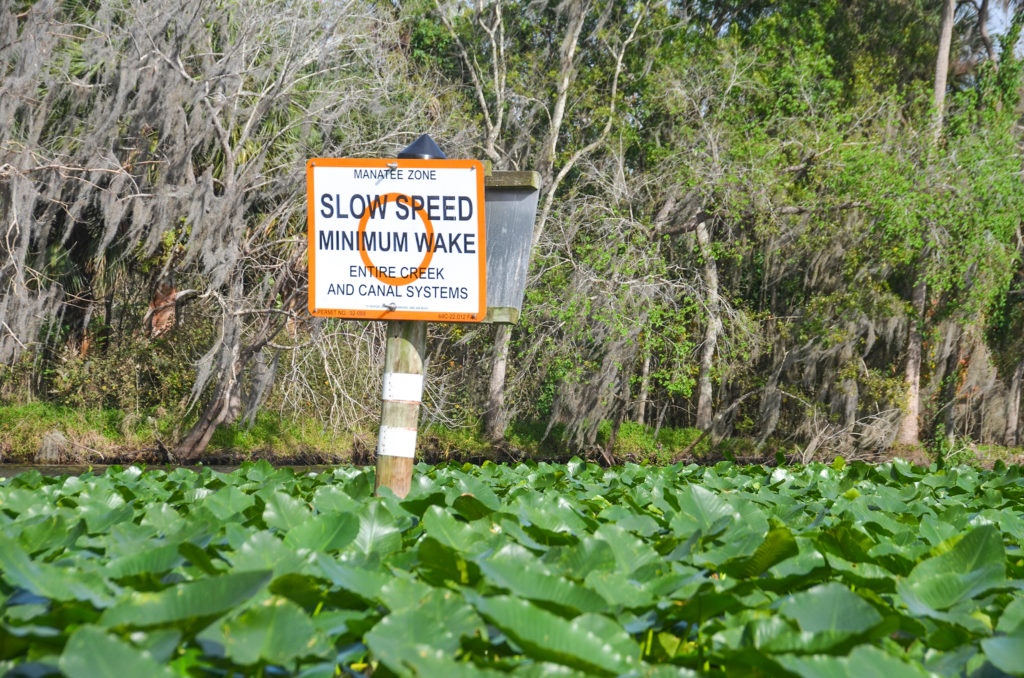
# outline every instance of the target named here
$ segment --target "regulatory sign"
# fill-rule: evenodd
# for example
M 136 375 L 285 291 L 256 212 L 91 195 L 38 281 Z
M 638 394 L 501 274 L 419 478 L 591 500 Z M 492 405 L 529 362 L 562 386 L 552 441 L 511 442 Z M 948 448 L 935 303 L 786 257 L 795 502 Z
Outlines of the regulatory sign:
M 307 163 L 309 282 L 308 310 L 316 316 L 368 319 L 395 319 L 479 322 L 486 314 L 484 187 L 483 165 L 475 160 L 361 159 L 315 159 Z

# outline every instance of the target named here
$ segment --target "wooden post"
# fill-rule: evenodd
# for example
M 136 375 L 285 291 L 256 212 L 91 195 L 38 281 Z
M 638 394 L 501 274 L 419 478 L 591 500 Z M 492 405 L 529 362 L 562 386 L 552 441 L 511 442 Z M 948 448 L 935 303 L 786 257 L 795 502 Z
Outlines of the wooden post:
M 422 397 L 424 378 L 424 359 L 427 323 L 420 321 L 388 321 L 382 397 L 383 403 L 377 450 L 375 491 L 387 486 L 396 496 L 404 498 L 410 491 L 417 435 L 419 410 Z
M 382 393 L 382 412 L 377 446 L 375 492 L 385 487 L 401 498 L 410 492 L 423 387 L 427 319 L 448 322 L 482 322 L 487 314 L 487 239 L 491 231 L 482 163 L 475 160 L 449 160 L 429 135 L 423 134 L 398 154 L 397 161 L 342 158 L 311 158 L 307 163 L 307 201 L 309 272 L 308 310 L 315 316 L 388 321 Z M 493 181 L 512 192 L 499 197 L 511 206 L 494 210 L 499 214 L 520 211 L 522 184 L 536 204 L 536 173 L 510 173 Z M 420 278 L 441 280 L 446 269 L 448 290 L 461 290 L 461 296 L 439 295 L 419 285 Z M 496 309 L 492 322 L 514 322 L 518 317 L 522 291 L 506 308 Z M 411 220 L 410 229 L 426 228 L 426 239 L 388 220 Z M 400 229 L 389 233 L 386 245 L 372 246 L 370 236 L 381 238 L 387 228 Z M 407 190 L 429 194 L 426 206 Z M 380 303 L 392 299 L 415 299 L 414 303 Z M 506 219 L 499 218 L 494 227 L 507 231 Z M 317 261 L 329 274 L 316 277 Z M 388 218 L 385 208 L 390 199 L 395 206 Z M 391 236 L 400 237 L 401 246 L 392 243 Z M 406 243 L 416 246 L 408 257 Z M 378 231 L 368 231 L 371 219 Z M 447 233 L 447 247 L 439 245 Z M 382 284 L 371 283 L 370 276 Z

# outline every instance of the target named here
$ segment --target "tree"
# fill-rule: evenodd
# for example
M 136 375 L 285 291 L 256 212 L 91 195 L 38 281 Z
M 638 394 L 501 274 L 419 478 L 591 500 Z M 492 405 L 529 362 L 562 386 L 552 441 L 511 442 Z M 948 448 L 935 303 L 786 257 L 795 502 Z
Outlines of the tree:
M 540 243 L 564 181 L 581 161 L 605 143 L 616 120 L 620 97 L 619 84 L 628 51 L 636 40 L 647 9 L 643 3 L 628 5 L 580 0 L 562 3 L 508 3 L 477 3 L 467 17 L 436 2 L 436 8 L 461 61 L 484 123 L 482 151 L 498 167 L 535 167 L 541 176 L 541 201 L 533 238 L 534 249 Z M 505 383 L 512 329 L 500 324 L 495 331 L 485 411 L 485 429 L 491 438 L 500 440 L 509 421 L 505 400 Z M 605 85 L 596 90 L 584 90 L 581 64 L 593 65 L 607 61 Z M 569 132 L 565 121 L 570 113 L 596 127 L 590 131 L 578 127 Z M 532 62 L 518 62 L 514 56 L 533 46 Z M 540 146 L 524 147 L 516 139 L 540 139 Z M 575 92 L 582 105 L 570 112 L 570 97 Z M 547 68 L 554 72 L 553 82 L 545 78 Z M 601 77 L 587 78 L 587 84 L 595 85 Z M 507 114 L 510 107 L 518 109 L 515 116 Z
M 6 74 L 0 112 L 0 163 L 4 168 L 2 217 L 8 234 L 0 278 L 5 327 L 0 358 L 7 362 L 35 341 L 41 329 L 83 303 L 92 306 L 97 296 L 72 295 L 61 269 L 102 270 L 97 262 L 123 261 L 134 277 L 148 276 L 150 286 L 176 281 L 175 304 L 207 318 L 216 331 L 198 364 L 190 402 L 206 403 L 196 423 L 175 448 L 178 457 L 191 460 L 203 451 L 217 425 L 256 410 L 274 378 L 278 340 L 287 323 L 302 322 L 305 233 L 303 166 L 315 154 L 380 155 L 423 128 L 429 87 L 417 82 L 404 60 L 388 57 L 401 51 L 400 39 L 371 3 L 333 7 L 312 1 L 291 4 L 285 13 L 272 2 L 199 3 L 184 9 L 175 2 L 150 2 L 71 4 L 65 8 L 38 2 L 14 19 L 18 32 L 5 31 Z

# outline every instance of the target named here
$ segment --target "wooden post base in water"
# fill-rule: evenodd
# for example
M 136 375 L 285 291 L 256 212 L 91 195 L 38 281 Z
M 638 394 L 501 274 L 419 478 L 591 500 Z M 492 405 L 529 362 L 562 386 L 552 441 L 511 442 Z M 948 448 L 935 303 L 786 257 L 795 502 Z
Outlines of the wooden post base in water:
M 378 440 L 375 491 L 382 487 L 388 487 L 399 497 L 403 498 L 410 492 L 418 423 L 418 417 L 423 386 L 423 360 L 426 342 L 426 323 L 418 321 L 390 321 L 387 330 L 383 384 L 381 425 Z
M 378 455 L 376 465 L 375 493 L 382 487 L 388 487 L 399 499 L 407 496 L 411 487 L 411 479 L 414 460 L 410 458 L 393 456 Z

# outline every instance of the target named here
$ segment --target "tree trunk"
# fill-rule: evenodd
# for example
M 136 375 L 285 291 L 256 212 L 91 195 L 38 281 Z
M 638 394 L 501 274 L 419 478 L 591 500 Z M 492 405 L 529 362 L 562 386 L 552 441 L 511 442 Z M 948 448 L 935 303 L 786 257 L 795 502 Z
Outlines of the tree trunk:
M 579 0 L 560 4 L 568 16 L 566 30 L 561 43 L 559 53 L 559 70 L 556 83 L 556 96 L 552 108 L 551 118 L 546 137 L 541 151 L 539 171 L 542 177 L 542 183 L 549 191 L 553 190 L 557 147 L 564 119 L 570 88 L 574 81 L 576 73 L 575 56 L 589 6 Z
M 195 425 L 174 449 L 173 456 L 177 461 L 190 462 L 198 458 L 205 450 L 218 426 L 227 420 L 232 408 L 232 400 L 238 385 L 237 379 L 233 376 L 219 381 L 213 397 Z
M 610 434 L 605 446 L 602 451 L 602 457 L 609 466 L 615 465 L 617 461 L 614 452 L 616 442 L 621 426 L 627 415 L 630 392 L 630 379 L 627 372 L 624 370 L 620 376 L 620 383 L 619 396 L 622 401 L 614 420 Z
M 503 439 L 507 421 L 507 414 L 505 406 L 505 398 L 504 385 L 506 375 L 511 333 L 511 326 L 504 324 L 499 324 L 496 330 L 493 351 L 492 365 L 488 388 L 488 392 L 485 410 L 485 433 L 492 440 L 497 441 Z
M 1004 445 L 1015 448 L 1018 444 L 1018 437 L 1020 406 L 1021 386 L 1024 379 L 1024 359 L 1017 366 L 1012 376 L 1007 397 L 1007 405 L 1005 439 Z
M 787 351 L 780 358 L 776 358 L 774 368 L 761 392 L 761 399 L 759 416 L 761 427 L 756 446 L 760 448 L 775 431 L 780 415 L 782 393 L 778 386 L 779 381 L 782 374 L 792 362 L 791 352 Z M 780 349 L 776 347 L 776 356 Z
M 933 98 L 934 115 L 933 128 L 933 141 L 937 143 L 941 133 L 948 76 L 956 0 L 944 0 L 937 57 L 936 62 Z
M 926 294 L 926 285 L 921 274 L 912 292 L 913 312 L 909 322 L 906 350 L 907 355 L 905 369 L 906 409 L 900 423 L 897 439 L 897 443 L 914 446 L 919 445 L 920 381 L 923 341 L 920 327 L 923 323 Z
M 988 29 L 988 23 L 990 16 L 989 6 L 991 0 L 981 0 L 977 14 L 977 27 L 989 61 L 997 71 L 999 63 L 995 50 L 995 46 Z
M 576 55 L 586 18 L 593 7 L 591 3 L 580 0 L 567 0 L 558 6 L 567 16 L 566 29 L 560 44 L 556 95 L 539 160 L 538 171 L 541 176 L 542 200 L 532 238 L 531 261 L 552 210 L 559 186 L 579 160 L 603 144 L 611 131 L 615 119 L 619 75 L 623 68 L 626 50 L 635 38 L 645 13 L 638 11 L 630 35 L 617 47 L 615 71 L 612 78 L 608 110 L 604 125 L 595 139 L 577 150 L 556 170 L 558 146 L 565 117 L 570 90 L 577 79 Z M 504 394 L 497 391 L 504 389 L 504 380 L 510 342 L 500 331 L 496 336 L 487 404 L 485 410 L 486 428 L 493 439 L 502 438 L 508 418 L 504 405 Z
M 570 88 L 575 78 L 575 56 L 588 7 L 581 2 L 567 3 L 568 22 L 559 53 L 559 69 L 556 98 L 553 105 L 553 113 L 541 151 L 538 170 L 541 175 L 541 183 L 546 195 L 537 223 L 534 229 L 531 256 L 543 231 L 553 203 L 554 193 L 558 185 L 555 175 L 556 154 Z M 511 328 L 500 323 L 496 332 L 484 417 L 485 433 L 490 439 L 496 441 L 503 439 L 508 420 L 508 414 L 505 407 L 504 387 L 510 346 Z
M 644 358 L 642 366 L 639 395 L 637 401 L 636 422 L 643 425 L 646 417 L 646 412 L 650 389 L 650 376 L 651 350 L 649 345 L 645 341 L 644 350 Z
M 942 367 L 942 373 L 931 377 L 938 382 L 946 385 L 940 389 L 941 402 L 944 408 L 943 427 L 942 432 L 935 426 L 935 436 L 942 435 L 949 441 L 950 445 L 954 442 L 956 429 L 957 402 L 960 392 L 961 374 L 959 368 L 964 355 L 964 335 L 955 324 L 946 331 L 949 336 L 956 332 L 955 342 L 947 337 L 947 345 L 952 345 L 952 349 L 946 359 L 944 368 L 941 364 L 936 366 L 937 371 Z
M 721 305 L 719 289 L 717 265 L 711 249 L 709 232 L 705 221 L 697 222 L 696 233 L 700 254 L 703 261 L 703 276 L 707 291 L 707 299 L 706 308 L 708 319 L 704 330 L 700 360 L 698 381 L 696 429 L 707 430 L 713 422 L 712 396 L 712 373 L 714 356 L 717 346 L 717 340 L 722 328 L 722 323 L 720 315 Z

